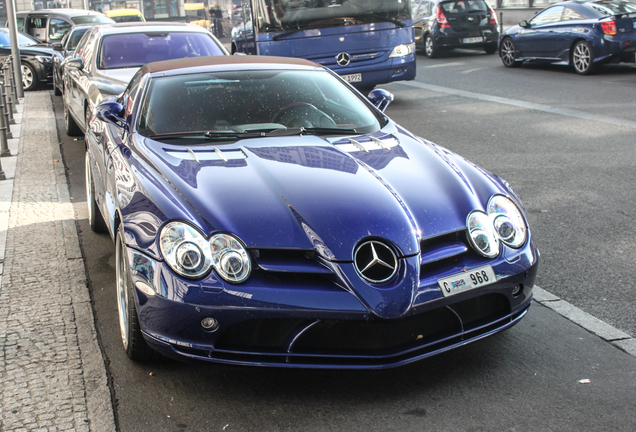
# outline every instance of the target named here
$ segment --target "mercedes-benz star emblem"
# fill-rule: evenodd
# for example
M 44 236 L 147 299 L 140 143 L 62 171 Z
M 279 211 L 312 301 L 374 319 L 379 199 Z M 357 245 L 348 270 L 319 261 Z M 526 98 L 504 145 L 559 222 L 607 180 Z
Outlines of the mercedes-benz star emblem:
M 336 58 L 338 65 L 343 66 L 347 66 L 350 62 L 350 55 L 346 53 L 339 53 Z
M 390 247 L 383 243 L 378 241 L 371 240 L 363 243 L 356 249 L 354 256 L 354 263 L 356 269 L 363 279 L 372 283 L 382 283 L 387 281 L 393 277 L 397 271 L 398 263 L 396 255 Z

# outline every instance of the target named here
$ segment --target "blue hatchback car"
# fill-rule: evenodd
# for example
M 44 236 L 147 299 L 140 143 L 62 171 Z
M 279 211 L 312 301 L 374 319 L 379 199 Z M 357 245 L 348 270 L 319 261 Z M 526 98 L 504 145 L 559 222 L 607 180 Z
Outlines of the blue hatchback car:
M 324 368 L 383 368 L 401 365 L 475 341 L 513 326 L 526 314 L 531 302 L 539 256 L 521 202 L 508 183 L 451 152 L 401 128 L 382 112 L 393 96 L 380 88 L 371 92 L 368 100 L 330 69 L 303 59 L 251 56 L 197 57 L 146 64 L 137 72 L 123 95 L 97 105 L 86 133 L 86 188 L 91 229 L 109 232 L 116 244 L 116 289 L 121 335 L 127 355 L 134 360 L 150 359 L 155 351 L 178 359 L 248 365 Z
M 606 63 L 635 63 L 636 41 L 636 4 L 627 1 L 613 0 L 599 0 L 585 2 L 573 1 L 554 4 L 540 12 L 528 21 L 524 20 L 504 32 L 500 45 L 500 56 L 505 67 L 516 67 L 525 61 L 537 61 L 572 66 L 577 73 L 585 75 L 593 73 L 597 66 Z

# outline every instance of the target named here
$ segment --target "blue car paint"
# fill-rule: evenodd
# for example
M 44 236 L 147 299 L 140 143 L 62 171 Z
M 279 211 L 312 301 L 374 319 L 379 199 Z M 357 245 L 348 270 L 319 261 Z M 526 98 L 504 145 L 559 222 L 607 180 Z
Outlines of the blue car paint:
M 309 136 L 250 139 L 224 145 L 224 152 L 240 151 L 247 157 L 234 160 L 196 162 L 190 158 L 173 156 L 184 148 L 152 140 L 130 131 L 140 106 L 137 98 L 121 142 L 116 126 L 94 122 L 87 137 L 90 158 L 103 157 L 111 161 L 107 185 L 99 185 L 97 191 L 111 190 L 124 231 L 140 323 L 147 341 L 154 349 L 176 358 L 227 363 L 306 367 L 336 367 L 385 368 L 411 362 L 481 338 L 511 326 L 523 316 L 530 305 L 539 257 L 532 236 L 520 250 L 502 246 L 504 252 L 491 261 L 470 254 L 424 275 L 419 267 L 427 262 L 426 253 L 420 249 L 421 240 L 465 229 L 467 214 L 476 209 L 483 210 L 492 194 L 503 194 L 517 200 L 507 184 L 450 151 L 408 133 L 390 120 L 384 128 L 374 134 L 353 136 L 359 143 L 371 142 L 370 135 L 380 138 L 394 137 L 396 145 L 389 150 L 350 151 L 347 138 L 324 138 Z M 436 280 L 487 264 L 492 266 L 498 280 L 479 293 L 496 293 L 510 301 L 510 312 L 496 322 L 473 329 L 461 329 L 455 336 L 387 354 L 361 356 L 359 362 L 349 354 L 314 355 L 261 351 L 235 353 L 215 346 L 218 337 L 234 324 L 257 318 L 317 320 L 378 320 L 406 318 L 476 296 L 475 291 L 444 298 Z M 293 272 L 307 272 L 315 277 L 298 282 L 273 277 L 267 272 L 254 272 L 244 284 L 230 285 L 212 271 L 201 280 L 189 280 L 177 275 L 162 261 L 157 234 L 171 220 L 185 220 L 207 237 L 215 232 L 231 232 L 239 236 L 249 249 L 296 249 L 316 251 L 317 259 L 314 268 L 294 267 Z M 400 256 L 398 280 L 374 287 L 361 279 L 352 263 L 354 247 L 364 238 L 385 238 L 392 242 Z M 276 151 L 282 149 L 324 156 L 324 163 L 301 163 L 308 158 L 276 158 Z M 202 331 L 199 320 L 212 315 L 222 324 L 216 332 Z M 102 214 L 113 214 L 100 196 Z M 523 290 L 514 296 L 510 289 L 519 284 Z M 198 146 L 195 151 L 210 151 L 211 146 Z M 109 149 L 106 156 L 96 151 L 103 146 Z M 286 264 L 270 262 L 265 264 L 273 268 Z
M 634 53 L 636 49 L 636 28 L 633 24 L 635 17 L 624 17 L 617 20 L 617 35 L 605 35 L 601 26 L 601 22 L 613 20 L 611 16 L 602 18 L 600 14 L 594 18 L 545 23 L 527 28 L 516 25 L 506 30 L 502 36 L 512 38 L 518 51 L 514 57 L 519 61 L 543 61 L 561 65 L 571 65 L 571 50 L 577 42 L 583 40 L 592 45 L 594 64 L 602 64 L 610 62 L 635 62 Z M 550 5 L 552 6 L 566 6 L 580 13 L 588 16 L 591 12 L 588 8 L 591 3 L 566 2 Z

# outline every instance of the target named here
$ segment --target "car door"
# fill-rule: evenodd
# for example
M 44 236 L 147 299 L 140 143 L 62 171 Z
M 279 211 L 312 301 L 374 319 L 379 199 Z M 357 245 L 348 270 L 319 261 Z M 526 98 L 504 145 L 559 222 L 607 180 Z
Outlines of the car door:
M 563 12 L 561 21 L 559 24 L 555 33 L 554 44 L 554 57 L 558 57 L 565 61 L 569 60 L 569 51 L 573 40 L 581 35 L 585 30 L 582 21 L 588 19 L 588 18 L 570 7 L 566 6 Z
M 556 47 L 557 32 L 564 8 L 564 6 L 558 5 L 547 8 L 528 21 L 529 26 L 521 29 L 517 38 L 516 44 L 523 57 L 546 58 L 551 58 L 555 57 L 557 48 Z

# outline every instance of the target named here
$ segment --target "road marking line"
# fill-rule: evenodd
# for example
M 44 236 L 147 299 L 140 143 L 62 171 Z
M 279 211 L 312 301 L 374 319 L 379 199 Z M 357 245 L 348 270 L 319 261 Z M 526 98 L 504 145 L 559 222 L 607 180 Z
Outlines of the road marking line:
M 557 107 L 541 104 L 512 99 L 477 93 L 412 81 L 403 81 L 394 83 L 401 85 L 412 87 L 474 99 L 503 104 L 534 110 L 592 121 L 596 121 L 613 125 L 636 129 L 636 121 L 605 116 L 577 110 Z
M 443 67 L 454 66 L 463 65 L 466 63 L 462 62 L 452 62 L 448 63 L 440 63 L 424 66 L 422 68 L 426 69 Z M 420 68 L 420 66 L 417 67 Z
M 590 332 L 621 349 L 632 356 L 636 357 L 636 339 L 624 332 L 603 321 L 563 300 L 535 285 L 533 289 L 533 297 L 535 301 L 548 308 Z

